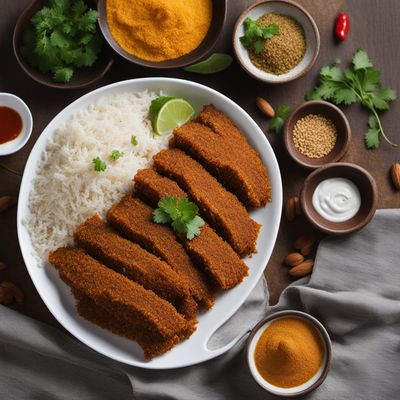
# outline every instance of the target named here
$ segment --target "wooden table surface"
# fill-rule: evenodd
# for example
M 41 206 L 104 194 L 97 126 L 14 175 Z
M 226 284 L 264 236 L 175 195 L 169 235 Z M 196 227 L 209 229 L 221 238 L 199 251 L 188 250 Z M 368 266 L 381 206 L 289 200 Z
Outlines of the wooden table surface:
M 44 128 L 53 117 L 67 105 L 90 90 L 121 80 L 149 76 L 166 76 L 193 80 L 211 87 L 225 94 L 245 109 L 261 127 L 274 148 L 280 166 L 283 179 L 284 199 L 299 192 L 307 173 L 290 160 L 284 150 L 281 137 L 267 131 L 267 121 L 254 105 L 256 96 L 266 97 L 275 107 L 282 103 L 295 106 L 303 102 L 305 92 L 315 84 L 319 68 L 334 61 L 337 56 L 346 64 L 355 50 L 360 47 L 366 50 L 382 73 L 384 84 L 400 92 L 398 74 L 400 62 L 400 53 L 397 41 L 400 34 L 400 26 L 398 22 L 398 0 L 350 0 L 346 2 L 338 0 L 298 0 L 314 17 L 321 35 L 321 48 L 318 60 L 313 68 L 305 77 L 286 85 L 268 86 L 249 77 L 236 62 L 226 71 L 218 75 L 203 76 L 187 73 L 181 70 L 171 70 L 167 71 L 141 68 L 117 57 L 113 66 L 106 76 L 93 87 L 80 90 L 65 91 L 47 88 L 31 80 L 18 66 L 12 50 L 12 33 L 17 18 L 30 1 L 27 0 L 1 0 L 0 25 L 0 91 L 13 93 L 21 97 L 31 109 L 34 121 L 34 130 L 28 144 L 16 154 L 0 158 L 1 162 L 17 170 L 22 171 L 32 147 Z M 343 160 L 356 163 L 367 169 L 376 179 L 379 189 L 379 208 L 400 207 L 400 192 L 396 193 L 391 185 L 388 172 L 391 163 L 400 159 L 400 150 L 392 148 L 384 142 L 378 150 L 368 151 L 364 146 L 362 137 L 367 128 L 368 113 L 357 104 L 345 109 L 353 131 L 353 136 L 349 151 Z M 26 297 L 24 304 L 11 306 L 24 314 L 59 327 L 42 301 L 31 281 L 24 264 L 17 239 L 16 224 L 16 208 L 0 214 L 0 259 L 8 264 L 8 268 L 0 272 L 0 281 L 11 280 L 21 287 Z M 275 304 L 281 292 L 290 282 L 286 268 L 282 264 L 282 259 L 291 249 L 291 243 L 297 235 L 311 229 L 302 216 L 289 224 L 283 217 L 275 249 L 265 271 L 270 293 L 270 302 Z M 215 50 L 232 53 L 231 38 L 234 22 L 244 8 L 254 1 L 228 0 L 228 14 L 224 31 Z M 352 19 L 348 40 L 339 44 L 334 40 L 333 29 L 336 16 L 341 9 L 347 11 Z M 395 142 L 400 143 L 400 130 L 398 114 L 400 110 L 398 102 L 394 102 L 390 110 L 382 118 L 385 130 Z M 0 195 L 17 195 L 20 183 L 19 177 L 0 170 Z

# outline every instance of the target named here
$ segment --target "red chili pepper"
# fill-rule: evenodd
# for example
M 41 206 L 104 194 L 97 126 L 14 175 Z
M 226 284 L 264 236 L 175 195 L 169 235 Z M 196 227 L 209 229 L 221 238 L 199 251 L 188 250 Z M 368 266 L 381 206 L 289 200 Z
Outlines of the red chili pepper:
M 349 18 L 348 14 L 344 12 L 340 12 L 337 18 L 336 23 L 336 28 L 335 30 L 337 38 L 342 41 L 345 40 L 348 34 L 350 21 Z

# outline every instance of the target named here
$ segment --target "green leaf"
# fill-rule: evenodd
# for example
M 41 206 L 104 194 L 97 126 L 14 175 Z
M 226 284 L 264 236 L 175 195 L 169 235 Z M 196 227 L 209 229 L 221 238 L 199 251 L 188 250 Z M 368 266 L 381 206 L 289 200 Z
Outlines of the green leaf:
M 372 93 L 371 94 L 371 100 L 374 108 L 378 110 L 385 110 L 389 109 L 389 103 L 378 95 L 379 94 L 374 92 Z
M 176 98 L 175 96 L 160 96 L 153 100 L 152 100 L 149 111 L 152 116 L 156 116 L 164 104 L 170 100 Z
M 59 82 L 65 83 L 69 82 L 72 78 L 73 74 L 73 68 L 69 67 L 57 67 L 53 69 L 54 73 L 53 74 L 54 81 Z
M 164 224 L 171 222 L 171 218 L 170 217 L 165 211 L 159 208 L 158 208 L 153 211 L 153 220 L 155 223 Z
M 233 60 L 231 56 L 227 54 L 223 53 L 214 53 L 207 59 L 192 65 L 188 66 L 184 68 L 185 71 L 197 73 L 202 74 L 212 74 L 220 72 L 228 68 L 231 64 Z
M 357 97 L 355 92 L 351 89 L 340 89 L 342 90 L 337 90 L 333 96 L 336 104 L 344 104 L 349 105 L 353 103 L 357 102 Z
M 379 122 L 374 114 L 373 114 L 369 117 L 368 122 L 368 124 L 371 129 L 375 129 L 379 130 Z
M 131 138 L 131 144 L 134 146 L 138 145 L 138 141 L 136 137 L 137 136 L 132 135 Z
M 106 167 L 106 163 L 99 157 L 97 157 L 93 159 L 92 162 L 94 166 L 94 170 L 98 172 L 105 171 L 107 166 Z
M 279 26 L 276 24 L 271 24 L 263 26 L 257 21 L 247 17 L 244 21 L 244 35 L 239 38 L 244 47 L 250 50 L 252 50 L 257 54 L 261 52 L 264 46 L 266 40 L 270 39 L 275 35 L 279 34 Z
M 253 45 L 254 52 L 257 54 L 261 53 L 264 48 L 264 46 L 265 42 L 261 40 L 258 40 L 254 42 Z
M 117 150 L 113 150 L 110 155 L 111 156 L 109 156 L 111 160 L 115 160 L 114 161 L 119 159 L 120 158 L 124 155 L 124 152 Z
M 379 130 L 375 129 L 369 129 L 365 135 L 364 138 L 367 148 L 371 149 L 375 149 L 378 148 L 380 143 L 379 138 Z
M 360 49 L 358 49 L 354 55 L 352 61 L 353 66 L 355 71 L 362 69 L 370 68 L 374 67 L 368 55 L 364 50 Z
M 195 216 L 186 226 L 186 233 L 187 239 L 191 240 L 195 237 L 200 235 L 200 229 L 204 226 L 205 222 L 204 221 L 201 217 L 197 216 Z
M 178 201 L 177 207 L 179 211 L 181 220 L 187 222 L 191 221 L 197 214 L 198 213 L 198 209 L 197 205 L 193 203 L 188 201 L 185 197 L 181 197 Z
M 177 204 L 175 197 L 171 196 L 164 196 L 158 203 L 158 207 L 168 214 L 172 220 L 174 220 L 178 217 L 178 213 Z
M 279 134 L 282 132 L 284 125 L 285 121 L 292 111 L 292 108 L 288 106 L 284 105 L 279 105 L 276 110 L 275 115 L 269 122 L 269 129 L 271 130 L 275 130 L 275 132 Z

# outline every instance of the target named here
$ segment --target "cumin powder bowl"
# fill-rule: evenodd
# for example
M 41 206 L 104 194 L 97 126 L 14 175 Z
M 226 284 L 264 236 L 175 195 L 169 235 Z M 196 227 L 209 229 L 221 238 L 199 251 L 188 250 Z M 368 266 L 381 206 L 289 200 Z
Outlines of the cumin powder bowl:
M 314 390 L 321 385 L 327 376 L 331 366 L 332 358 L 332 346 L 331 341 L 327 332 L 323 325 L 314 317 L 304 312 L 293 310 L 287 310 L 274 313 L 268 316 L 262 320 L 253 328 L 247 341 L 246 352 L 246 359 L 249 370 L 256 383 L 267 392 L 276 396 L 284 398 L 289 398 L 304 395 Z M 271 383 L 263 377 L 262 373 L 257 366 L 259 346 L 269 342 L 270 347 L 274 345 L 274 338 L 268 342 L 263 341 L 264 335 L 277 323 L 286 323 L 292 321 L 297 325 L 305 327 L 311 337 L 315 338 L 315 345 L 317 345 L 321 352 L 319 367 L 313 375 L 306 381 L 294 386 L 288 384 L 285 388 Z M 300 368 L 296 363 L 296 357 L 302 356 L 307 357 L 308 353 L 304 351 L 304 341 L 296 343 L 294 332 L 295 326 L 292 331 L 286 330 L 287 333 L 281 334 L 279 346 L 270 349 L 269 362 L 279 363 L 279 369 L 283 372 L 286 367 L 281 365 L 287 363 L 286 369 L 287 369 L 286 375 L 282 377 L 284 381 L 291 382 L 290 375 L 293 371 L 301 373 Z M 297 361 L 306 362 L 307 359 Z M 299 354 L 295 354 L 297 350 Z

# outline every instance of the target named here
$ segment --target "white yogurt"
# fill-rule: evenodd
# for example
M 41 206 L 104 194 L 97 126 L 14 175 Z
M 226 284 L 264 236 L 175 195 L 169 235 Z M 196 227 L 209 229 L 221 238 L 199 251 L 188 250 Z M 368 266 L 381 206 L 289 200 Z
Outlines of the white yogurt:
M 312 197 L 312 203 L 316 211 L 325 219 L 332 222 L 343 222 L 348 220 L 357 214 L 361 204 L 361 198 L 360 193 L 356 185 L 351 181 L 347 179 L 338 177 L 324 180 L 316 187 Z

